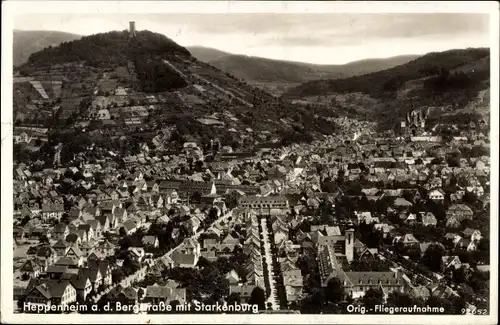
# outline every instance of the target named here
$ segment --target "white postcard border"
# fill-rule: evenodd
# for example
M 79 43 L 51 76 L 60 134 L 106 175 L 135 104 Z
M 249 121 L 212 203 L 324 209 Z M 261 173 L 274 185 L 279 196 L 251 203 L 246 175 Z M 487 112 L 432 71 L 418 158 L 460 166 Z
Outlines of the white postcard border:
M 8 323 L 128 323 L 132 322 L 145 323 L 197 323 L 215 324 L 219 323 L 298 324 L 308 323 L 329 324 L 334 323 L 357 324 L 493 324 L 497 322 L 498 282 L 498 257 L 496 253 L 498 246 L 498 153 L 499 63 L 499 7 L 497 2 L 479 1 L 373 2 L 351 2 L 333 1 L 329 2 L 301 1 L 294 2 L 234 1 L 175 1 L 171 2 L 151 1 L 8 1 L 2 3 L 2 65 L 1 154 L 2 163 L 1 176 L 1 253 L 1 321 Z M 13 314 L 13 258 L 12 247 L 13 243 L 12 230 L 13 201 L 12 140 L 12 64 L 13 24 L 14 16 L 21 14 L 49 14 L 63 13 L 86 14 L 112 13 L 116 14 L 131 13 L 140 14 L 157 13 L 329 13 L 345 13 L 417 13 L 449 12 L 456 13 L 490 13 L 491 61 L 491 191 L 491 212 L 490 303 L 490 316 L 467 316 L 371 315 L 367 317 L 363 315 L 274 315 L 270 314 L 250 315 L 197 315 L 193 314 L 177 315 L 67 315 Z

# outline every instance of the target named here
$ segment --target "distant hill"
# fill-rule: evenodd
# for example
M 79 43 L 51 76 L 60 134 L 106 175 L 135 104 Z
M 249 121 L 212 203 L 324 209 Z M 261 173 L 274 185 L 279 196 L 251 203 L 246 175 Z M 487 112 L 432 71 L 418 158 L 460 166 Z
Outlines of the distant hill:
M 190 46 L 192 47 L 187 47 L 187 48 L 191 53 L 194 57 L 203 62 L 209 63 L 213 61 L 221 59 L 225 57 L 233 55 L 233 54 L 215 49 L 199 46 Z
M 41 50 L 46 47 L 51 46 L 56 46 L 64 42 L 80 39 L 83 36 L 74 34 L 55 31 L 28 31 L 14 30 L 13 41 L 13 60 L 15 67 L 26 62 L 31 54 Z
M 348 77 L 382 70 L 406 63 L 418 57 L 418 55 L 407 55 L 381 59 L 368 59 L 341 65 L 320 65 L 298 62 L 278 60 L 250 56 L 233 54 L 209 48 L 201 47 L 189 47 L 190 51 L 198 60 L 209 63 L 223 71 L 231 74 L 250 83 L 263 86 L 277 84 L 290 85 L 318 79 L 344 78 Z
M 367 59 L 351 62 L 344 65 L 338 67 L 343 70 L 345 75 L 350 75 L 352 76 L 365 74 L 379 71 L 387 69 L 407 63 L 421 56 L 422 55 L 403 55 L 386 58 L 377 58 Z
M 131 38 L 127 31 L 113 31 L 104 33 L 81 37 L 79 40 L 61 43 L 58 47 L 47 48 L 32 54 L 29 58 L 27 64 L 36 66 L 79 61 L 84 61 L 89 65 L 98 67 L 103 66 L 122 64 L 126 64 L 129 59 L 138 55 L 143 56 L 182 55 L 190 57 L 190 52 L 164 35 L 147 31 L 138 32 L 136 38 Z
M 224 71 L 231 73 L 240 78 L 251 81 L 264 82 L 301 82 L 318 79 L 341 78 L 378 71 L 384 69 L 408 62 L 417 57 L 413 55 L 382 59 L 371 59 L 353 62 L 343 65 L 319 65 L 297 62 L 285 61 L 239 55 L 231 55 L 209 62 L 209 63 Z
M 434 75 L 442 69 L 451 70 L 484 58 L 489 56 L 489 49 L 481 48 L 474 49 L 452 50 L 441 52 L 435 52 L 427 54 L 404 64 L 380 71 L 341 79 L 316 80 L 304 83 L 287 91 L 283 97 L 288 97 L 297 98 L 310 96 L 327 95 L 333 93 L 344 93 L 359 92 L 376 96 L 392 92 L 410 80 L 418 79 Z
M 388 69 L 372 73 L 340 79 L 317 80 L 304 83 L 290 89 L 283 95 L 283 99 L 299 100 L 306 103 L 327 105 L 341 115 L 348 115 L 354 118 L 368 119 L 379 122 L 382 128 L 392 128 L 398 123 L 411 111 L 424 109 L 429 112 L 435 112 L 428 118 L 435 123 L 444 119 L 456 119 L 487 118 L 488 110 L 483 106 L 488 104 L 482 99 L 490 88 L 490 53 L 488 48 L 470 48 L 430 53 L 404 64 Z M 478 102 L 483 103 L 481 107 L 470 105 Z

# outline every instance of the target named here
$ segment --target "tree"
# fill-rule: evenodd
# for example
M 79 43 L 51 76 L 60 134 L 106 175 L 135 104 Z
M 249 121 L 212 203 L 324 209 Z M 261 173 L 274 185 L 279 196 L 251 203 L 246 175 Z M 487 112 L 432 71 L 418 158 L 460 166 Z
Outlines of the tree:
M 420 249 L 416 248 L 410 248 L 409 250 L 408 248 L 407 254 L 410 259 L 416 262 L 420 259 L 421 254 Z
M 208 220 L 213 221 L 215 221 L 217 218 L 218 210 L 214 207 L 212 207 L 209 211 L 208 216 Z
M 487 148 L 486 148 L 482 146 L 474 146 L 471 150 L 471 157 L 475 157 L 488 156 L 490 155 L 490 153 Z
M 172 300 L 170 303 L 171 308 L 171 312 L 174 313 L 178 312 L 177 311 L 177 308 L 179 307 L 176 307 L 182 304 L 178 301 L 180 300 Z
M 315 258 L 312 254 L 302 254 L 299 258 L 296 265 L 300 268 L 303 276 L 308 276 L 308 280 L 306 282 L 303 289 L 307 292 L 311 292 L 315 288 L 319 287 L 320 285 L 319 281 L 318 266 L 317 262 Z
M 453 271 L 453 281 L 460 284 L 464 283 L 467 281 L 469 274 L 469 270 L 464 266 L 459 267 L 461 268 L 455 269 Z
M 421 260 L 422 264 L 427 266 L 431 270 L 435 272 L 440 272 L 441 268 L 442 258 L 445 254 L 446 253 L 444 247 L 440 245 L 436 244 L 433 244 L 428 247 Z
M 147 286 L 154 285 L 154 284 L 159 282 L 160 280 L 160 278 L 156 275 L 152 273 L 147 273 L 143 281 L 141 281 L 141 285 L 143 286 Z
M 125 274 L 128 275 L 132 274 L 139 270 L 140 269 L 140 265 L 137 260 L 134 259 L 129 256 L 127 256 L 124 260 L 122 268 L 123 269 Z
M 321 190 L 324 192 L 332 193 L 335 192 L 336 188 L 336 186 L 334 182 L 332 182 L 330 178 L 326 178 L 322 183 L 321 186 Z
M 212 263 L 204 257 L 202 256 L 201 256 L 198 261 L 197 266 L 198 267 L 202 269 L 209 267 L 213 266 L 211 265 Z
M 332 303 L 337 304 L 343 301 L 344 295 L 344 289 L 341 282 L 338 278 L 333 278 L 328 281 L 325 294 L 326 298 L 327 301 Z
M 433 165 L 438 165 L 442 163 L 442 159 L 438 157 L 437 157 L 433 159 L 432 158 L 431 163 Z
M 489 238 L 485 236 L 479 241 L 478 248 L 478 260 L 486 264 L 489 264 L 490 256 L 490 242 Z
M 362 298 L 362 303 L 369 309 L 373 309 L 375 305 L 380 305 L 384 303 L 384 296 L 383 292 L 379 289 L 375 289 L 371 288 L 365 294 Z
M 40 148 L 39 150 L 41 155 L 45 157 L 51 157 L 54 155 L 55 151 L 53 147 L 49 142 L 45 142 Z M 56 142 L 55 144 L 57 144 Z
M 138 293 L 138 299 L 141 300 L 142 300 L 146 292 L 145 291 L 143 288 L 139 288 Z
M 194 191 L 191 197 L 191 199 L 194 203 L 198 203 L 201 202 L 202 196 L 202 195 L 199 191 L 195 191 L 195 193 Z
M 321 312 L 322 312 L 325 301 L 324 293 L 322 289 L 316 291 L 310 296 L 309 296 L 302 301 L 300 308 L 300 312 L 304 314 L 317 314 Z
M 265 302 L 266 298 L 265 293 L 263 289 L 259 287 L 255 287 L 252 292 L 249 300 L 249 304 L 253 305 L 254 304 L 259 306 L 259 310 L 265 310 L 266 308 Z
M 450 157 L 446 160 L 449 167 L 460 167 L 460 158 L 458 157 Z
M 21 144 L 14 144 L 13 151 L 13 156 L 16 161 L 20 162 L 24 162 L 32 160 L 30 158 L 31 156 L 29 151 L 24 149 Z
M 232 209 L 237 207 L 238 205 L 239 194 L 237 192 L 233 191 L 227 194 L 226 194 L 225 198 L 226 206 L 228 209 Z
M 29 215 L 25 215 L 22 219 L 20 223 L 20 226 L 23 227 L 27 224 L 30 220 L 31 219 Z
M 466 293 L 462 290 L 460 290 L 459 295 L 460 296 L 454 296 L 450 298 L 451 302 L 453 306 L 451 309 L 448 309 L 451 313 L 460 315 L 464 313 L 462 311 L 467 305 L 467 295 L 470 295 L 470 292 Z
M 463 201 L 468 204 L 474 206 L 476 205 L 478 201 L 478 197 L 475 193 L 466 191 L 463 197 Z
M 203 171 L 203 167 L 204 165 L 203 161 L 197 160 L 195 163 L 195 168 L 196 172 L 201 172 Z
M 241 298 L 239 293 L 232 292 L 227 298 L 227 303 L 230 304 L 240 304 L 241 302 Z
M 45 235 L 40 235 L 38 239 L 39 239 L 39 243 L 42 244 L 50 244 L 50 242 L 47 236 Z
M 113 283 L 118 283 L 122 281 L 126 276 L 122 268 L 117 268 L 119 269 L 114 269 L 112 272 L 112 279 Z
M 464 298 L 465 301 L 472 301 L 474 296 L 474 291 L 470 286 L 466 285 L 461 285 L 463 286 L 460 286 L 457 293 L 458 293 L 460 297 Z
M 402 293 L 398 291 L 394 291 L 389 294 L 387 301 L 388 306 L 399 307 L 409 307 L 414 305 L 415 303 L 414 299 L 412 299 L 409 295 Z
M 448 313 L 454 309 L 453 303 L 450 299 L 440 298 L 435 296 L 431 296 L 427 299 L 426 304 L 432 307 L 440 307 L 442 308 Z
M 73 176 L 72 178 L 75 182 L 79 180 L 83 180 L 84 178 L 84 177 L 81 171 L 77 171 Z
M 489 293 L 489 281 L 490 279 L 489 272 L 485 272 L 477 270 L 470 275 L 470 276 L 468 280 L 468 283 L 474 292 L 483 296 L 487 296 Z
M 69 178 L 72 179 L 74 174 L 73 173 L 70 169 L 69 169 L 65 171 L 64 176 L 65 178 Z
M 435 202 L 431 200 L 428 200 L 425 205 L 426 209 L 434 214 L 434 215 L 438 221 L 447 219 L 446 218 L 446 209 L 444 205 L 440 202 Z
M 362 272 L 367 272 L 371 271 L 382 272 L 386 272 L 390 271 L 390 266 L 387 262 L 383 261 L 378 258 L 374 257 L 367 257 L 369 258 L 357 259 L 351 262 L 350 267 L 351 271 Z

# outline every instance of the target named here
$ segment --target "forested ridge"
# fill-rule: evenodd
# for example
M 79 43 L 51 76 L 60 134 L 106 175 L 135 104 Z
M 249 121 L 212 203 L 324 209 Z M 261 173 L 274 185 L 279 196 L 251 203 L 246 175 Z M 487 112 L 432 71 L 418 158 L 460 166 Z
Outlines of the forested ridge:
M 348 93 L 359 92 L 370 95 L 373 97 L 383 97 L 392 95 L 408 81 L 439 75 L 441 71 L 448 71 L 469 63 L 482 59 L 489 56 L 489 49 L 485 48 L 473 48 L 461 50 L 452 50 L 435 53 L 430 53 L 407 63 L 385 70 L 359 76 L 342 79 L 318 80 L 305 83 L 291 89 L 284 94 L 284 97 L 297 98 L 302 97 L 324 95 L 335 93 Z M 471 71 L 466 74 L 472 79 L 480 79 L 485 77 L 489 77 L 489 68 L 488 71 Z M 453 83 L 464 87 L 465 83 Z
M 139 31 L 134 38 L 126 31 L 113 31 L 84 37 L 78 40 L 62 43 L 56 47 L 48 47 L 31 55 L 27 63 L 20 68 L 21 73 L 28 75 L 34 68 L 39 67 L 78 62 L 83 63 L 88 66 L 99 68 L 114 68 L 120 66 L 125 66 L 130 62 L 134 63 L 140 88 L 146 92 L 159 92 L 183 87 L 188 84 L 174 71 L 163 63 L 162 58 L 176 55 L 190 57 L 189 51 L 163 35 L 147 31 Z

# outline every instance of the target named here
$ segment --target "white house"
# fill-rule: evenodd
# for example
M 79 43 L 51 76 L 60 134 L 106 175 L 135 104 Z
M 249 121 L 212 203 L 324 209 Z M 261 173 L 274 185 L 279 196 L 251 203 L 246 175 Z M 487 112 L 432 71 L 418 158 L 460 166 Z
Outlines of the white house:
M 428 196 L 430 200 L 439 201 L 443 201 L 445 197 L 445 193 L 440 189 L 434 189 L 429 192 Z
M 100 109 L 97 113 L 97 118 L 101 120 L 109 120 L 111 117 L 109 110 L 105 109 Z

